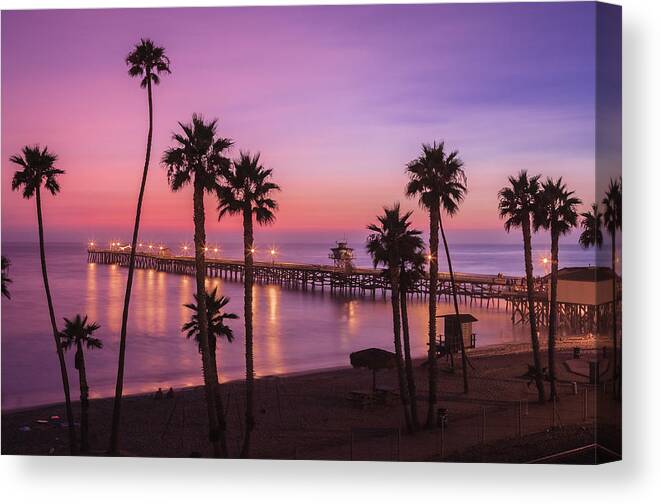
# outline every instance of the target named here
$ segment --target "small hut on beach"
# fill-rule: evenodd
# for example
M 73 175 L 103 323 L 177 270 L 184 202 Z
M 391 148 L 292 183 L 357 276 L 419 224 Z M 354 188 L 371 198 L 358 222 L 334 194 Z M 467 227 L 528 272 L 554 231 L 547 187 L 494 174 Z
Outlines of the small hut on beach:
M 473 331 L 472 323 L 479 320 L 471 314 L 465 313 L 459 313 L 458 320 L 455 312 L 436 316 L 440 319 L 444 319 L 444 328 L 442 340 L 446 350 L 451 353 L 455 353 L 461 349 L 460 336 L 459 328 L 461 328 L 461 334 L 463 338 L 465 348 L 474 348 L 476 343 L 476 335 Z

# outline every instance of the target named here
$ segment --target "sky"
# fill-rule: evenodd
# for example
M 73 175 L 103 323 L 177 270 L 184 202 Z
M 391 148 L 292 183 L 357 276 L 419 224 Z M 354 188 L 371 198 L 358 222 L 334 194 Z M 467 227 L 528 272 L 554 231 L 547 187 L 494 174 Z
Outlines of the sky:
M 147 123 L 146 93 L 128 73 L 124 58 L 141 37 L 151 38 L 165 48 L 173 69 L 154 90 L 154 143 L 141 227 L 141 239 L 192 239 L 192 189 L 170 193 L 164 168 L 158 163 L 180 121 L 189 121 L 193 112 L 219 119 L 219 133 L 236 141 L 231 156 L 242 150 L 259 151 L 280 187 L 278 219 L 272 228 L 258 231 L 265 239 L 304 240 L 363 236 L 383 206 L 398 201 L 414 212 L 414 225 L 425 230 L 428 217 L 404 193 L 406 163 L 419 155 L 421 143 L 443 140 L 450 149 L 457 149 L 465 164 L 469 191 L 460 211 L 446 226 L 455 241 L 480 243 L 521 238 L 507 236 L 497 215 L 497 192 L 519 169 L 563 179 L 587 204 L 595 199 L 595 6 L 591 3 L 492 4 L 247 8 L 213 8 L 16 11 L 2 12 L 2 240 L 35 240 L 35 202 L 25 201 L 9 187 L 15 167 L 7 159 L 25 144 L 44 144 L 59 156 L 57 166 L 65 170 L 60 196 L 44 198 L 45 223 L 49 240 L 130 239 L 145 150 Z M 239 219 L 217 221 L 216 202 L 207 198 L 207 233 L 213 238 L 241 238 Z M 605 161 L 619 170 L 617 154 Z

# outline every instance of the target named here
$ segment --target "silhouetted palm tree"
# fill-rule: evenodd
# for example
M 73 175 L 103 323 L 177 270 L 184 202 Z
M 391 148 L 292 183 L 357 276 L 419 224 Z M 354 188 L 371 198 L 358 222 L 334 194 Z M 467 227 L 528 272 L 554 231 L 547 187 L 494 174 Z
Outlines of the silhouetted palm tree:
M 559 253 L 559 240 L 560 236 L 567 234 L 577 225 L 578 215 L 576 207 L 581 204 L 581 200 L 573 196 L 574 192 L 568 190 L 561 177 L 555 181 L 549 178 L 543 183 L 534 219 L 534 226 L 536 230 L 542 227 L 550 231 L 551 239 L 551 275 L 549 325 L 548 340 L 548 361 L 551 399 L 557 398 L 555 365 L 555 342 L 557 331 L 557 317 L 558 313 L 557 300 L 557 292 Z
M 11 300 L 11 296 L 8 288 L 8 284 L 12 283 L 11 279 L 8 275 L 8 269 L 11 263 L 9 259 L 2 255 L 1 260 L 1 277 L 2 295 Z
M 253 155 L 241 151 L 239 158 L 233 161 L 232 165 L 224 177 L 225 182 L 217 189 L 219 220 L 226 215 L 241 215 L 243 220 L 244 260 L 244 304 L 246 379 L 246 396 L 245 435 L 240 457 L 249 457 L 251 436 L 255 423 L 253 410 L 254 406 L 253 390 L 254 386 L 253 342 L 252 307 L 254 237 L 253 232 L 253 215 L 258 225 L 269 225 L 275 221 L 275 212 L 279 206 L 273 198 L 273 193 L 280 190 L 279 186 L 271 181 L 272 170 L 264 168 L 260 163 L 260 153 Z
M 425 262 L 423 239 L 418 236 L 421 232 L 417 230 L 413 230 L 415 234 L 409 236 L 403 249 L 401 255 L 400 282 L 400 307 L 402 322 L 402 329 L 404 348 L 404 360 L 411 404 L 411 409 L 413 428 L 418 430 L 419 424 L 417 405 L 417 395 L 414 371 L 410 345 L 410 337 L 407 301 L 407 294 L 412 291 L 417 282 L 425 276 L 424 266 Z
M 618 180 L 611 179 L 607 190 L 602 202 L 604 209 L 603 221 L 611 239 L 611 255 L 613 279 L 612 286 L 612 296 L 613 300 L 612 319 L 613 357 L 613 390 L 614 396 L 618 397 L 620 383 L 618 379 L 618 358 L 617 329 L 618 325 L 617 312 L 618 300 L 616 266 L 617 259 L 616 250 L 616 232 L 622 228 L 622 183 L 621 178 Z
M 206 292 L 207 325 L 211 372 L 217 377 L 218 373 L 217 354 L 218 340 L 224 338 L 230 343 L 234 340 L 233 330 L 225 324 L 225 320 L 238 319 L 237 315 L 233 313 L 228 313 L 224 311 L 225 306 L 229 303 L 230 299 L 224 296 L 217 297 L 217 287 L 210 292 Z M 199 314 L 197 301 L 199 297 L 195 294 L 195 302 L 183 305 L 194 312 L 190 321 L 182 325 L 182 332 L 186 333 L 187 338 L 194 338 L 198 345 L 198 349 L 201 354 L 202 349 L 198 319 Z M 216 386 L 216 405 L 220 431 L 225 433 L 226 427 L 226 419 L 219 387 Z M 221 434 L 221 443 L 225 442 L 225 438 Z M 227 454 L 227 446 L 221 447 Z
M 138 238 L 143 199 L 147 178 L 152 145 L 153 117 L 152 84 L 157 86 L 160 82 L 160 74 L 170 73 L 169 60 L 165 54 L 164 48 L 157 46 L 149 39 L 141 39 L 140 43 L 136 45 L 125 61 L 129 68 L 128 72 L 131 77 L 141 77 L 140 87 L 147 89 L 149 124 L 145 159 L 137 204 L 130 252 L 128 274 L 123 308 L 116 387 L 114 400 L 110 447 L 110 452 L 116 454 L 118 450 L 124 370 L 125 361 L 126 339 L 130 301 L 135 265 L 135 257 Z
M 603 220 L 603 215 L 599 210 L 599 206 L 597 203 L 593 203 L 589 212 L 580 213 L 581 219 L 580 225 L 583 230 L 579 238 L 579 243 L 582 248 L 587 249 L 591 247 L 601 248 L 603 244 L 602 224 Z
M 229 170 L 229 159 L 222 154 L 233 145 L 231 140 L 216 136 L 217 119 L 206 123 L 202 117 L 194 114 L 190 124 L 179 123 L 183 133 L 175 133 L 172 138 L 178 146 L 167 149 L 161 161 L 168 168 L 168 179 L 172 191 L 179 191 L 183 186 L 193 183 L 193 209 L 196 279 L 196 289 L 198 313 L 199 339 L 202 357 L 204 380 L 207 397 L 207 411 L 209 418 L 210 439 L 214 448 L 214 456 L 225 456 L 225 431 L 219 429 L 220 423 L 217 413 L 223 405 L 216 405 L 218 380 L 211 367 L 211 356 L 206 315 L 205 276 L 206 270 L 205 255 L 206 241 L 204 199 L 204 194 L 216 191 L 219 186 L 219 182 L 224 173 Z
M 392 310 L 394 343 L 401 402 L 403 407 L 407 429 L 411 431 L 416 427 L 410 402 L 411 386 L 410 381 L 412 377 L 405 376 L 404 352 L 402 346 L 400 313 L 402 309 L 401 288 L 402 283 L 401 272 L 404 267 L 404 255 L 411 257 L 417 243 L 421 249 L 422 241 L 419 236 L 422 232 L 410 228 L 411 224 L 410 219 L 412 212 L 408 212 L 402 215 L 399 203 L 389 207 L 383 207 L 384 214 L 377 217 L 379 224 L 371 224 L 366 228 L 373 233 L 368 236 L 366 247 L 375 267 L 381 264 L 386 267 L 384 274 L 388 276 L 391 289 L 391 304 Z M 408 277 L 403 282 L 410 281 Z
M 541 360 L 537 320 L 534 299 L 534 282 L 531 237 L 531 218 L 536 211 L 540 192 L 539 175 L 528 177 L 527 171 L 523 170 L 516 177 L 511 175 L 508 179 L 510 185 L 502 188 L 498 193 L 499 201 L 499 216 L 505 220 L 504 227 L 508 233 L 513 228 L 520 227 L 523 235 L 524 255 L 527 290 L 527 298 L 535 374 L 535 381 L 538 392 L 539 402 L 545 402 L 545 394 L 542 364 Z
M 77 314 L 75 318 L 71 320 L 64 318 L 65 324 L 64 328 L 60 334 L 63 350 L 67 350 L 75 346 L 76 350 L 75 357 L 75 367 L 79 373 L 80 394 L 81 408 L 81 452 L 86 453 L 89 449 L 88 422 L 89 398 L 89 389 L 87 381 L 83 347 L 85 346 L 89 349 L 100 349 L 103 347 L 101 340 L 92 336 L 94 332 L 101 327 L 95 322 L 87 324 L 88 317 L 81 318 L 81 314 Z
M 440 229 L 444 245 L 451 280 L 455 314 L 459 316 L 458 302 L 450 253 L 443 226 L 441 210 L 451 217 L 458 212 L 459 206 L 465 197 L 467 189 L 465 172 L 457 151 L 446 154 L 444 142 L 434 143 L 430 145 L 423 143 L 421 156 L 407 164 L 407 172 L 410 179 L 405 190 L 408 197 L 418 197 L 420 206 L 428 211 L 430 218 L 430 244 L 429 331 L 429 404 L 427 418 L 427 426 L 432 427 L 436 408 L 436 377 L 437 373 L 436 352 L 436 309 L 438 286 L 438 233 Z M 460 323 L 458 324 L 462 356 L 464 392 L 468 393 L 467 362 Z
M 59 362 L 65 398 L 65 402 L 69 433 L 70 450 L 73 455 L 76 451 L 76 437 L 70 397 L 70 391 L 67 370 L 56 321 L 48 278 L 44 245 L 43 222 L 41 196 L 42 185 L 51 195 L 59 194 L 60 188 L 57 177 L 65 172 L 53 166 L 58 156 L 49 152 L 47 147 L 41 148 L 37 145 L 23 147 L 21 155 L 10 156 L 10 161 L 23 168 L 15 173 L 12 180 L 12 190 L 22 189 L 22 194 L 25 199 L 35 197 L 36 201 L 41 268 L 52 330 Z

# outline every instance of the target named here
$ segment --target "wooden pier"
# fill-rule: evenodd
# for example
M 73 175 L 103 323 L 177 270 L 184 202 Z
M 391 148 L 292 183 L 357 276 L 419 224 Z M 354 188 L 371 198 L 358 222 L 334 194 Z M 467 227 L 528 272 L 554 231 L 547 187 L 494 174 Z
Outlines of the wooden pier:
M 388 279 L 381 269 L 351 267 L 345 268 L 323 265 L 254 261 L 254 277 L 256 283 L 281 285 L 293 289 L 326 291 L 340 295 L 385 296 L 390 287 Z M 512 324 L 528 324 L 528 307 L 524 277 L 514 276 L 455 273 L 459 301 L 465 304 L 497 309 L 502 308 L 511 313 Z M 595 306 L 566 303 L 559 303 L 559 327 L 579 333 L 594 332 L 607 329 L 611 306 Z M 135 258 L 135 267 L 177 274 L 195 275 L 194 257 L 138 251 Z M 207 276 L 239 282 L 243 281 L 244 273 L 243 260 L 207 258 L 205 262 Z M 88 248 L 88 263 L 113 264 L 128 267 L 131 252 L 127 250 Z M 537 281 L 534 304 L 540 328 L 548 326 L 549 303 L 546 283 Z M 438 287 L 438 299 L 450 301 L 452 293 L 449 273 L 440 272 Z M 429 278 L 422 278 L 413 287 L 409 296 L 424 298 L 429 295 Z
M 347 295 L 365 295 L 369 296 L 384 295 L 390 288 L 389 281 L 381 269 L 365 268 L 343 268 L 327 265 L 300 264 L 274 261 L 270 262 L 254 261 L 254 278 L 257 283 L 282 285 L 303 290 L 318 290 Z M 509 304 L 512 293 L 523 288 L 524 281 L 521 277 L 494 275 L 455 273 L 458 295 L 462 302 L 469 304 L 477 303 L 481 306 L 490 307 L 498 307 Z M 136 268 L 149 269 L 177 274 L 195 275 L 195 263 L 193 257 L 147 252 L 136 252 L 135 262 Z M 244 265 L 243 260 L 207 258 L 205 262 L 207 276 L 221 278 L 233 281 L 243 281 Z M 102 264 L 115 264 L 128 267 L 131 252 L 124 250 L 94 249 L 89 248 L 88 253 L 88 262 Z M 438 298 L 450 300 L 452 293 L 449 273 L 439 273 Z M 426 297 L 429 293 L 429 278 L 423 278 L 416 283 L 409 294 L 413 296 Z

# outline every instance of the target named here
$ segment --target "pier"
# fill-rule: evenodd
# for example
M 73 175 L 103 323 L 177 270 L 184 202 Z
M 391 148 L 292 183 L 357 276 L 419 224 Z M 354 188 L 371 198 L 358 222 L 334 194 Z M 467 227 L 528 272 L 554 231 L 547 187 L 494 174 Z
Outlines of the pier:
M 370 296 L 383 295 L 390 289 L 389 281 L 381 269 L 353 267 L 344 267 L 271 261 L 255 261 L 253 266 L 255 282 L 266 284 L 275 284 L 303 290 L 318 290 L 341 294 Z M 457 292 L 462 302 L 470 304 L 474 302 L 486 307 L 500 307 L 501 302 L 509 306 L 512 293 L 523 287 L 524 283 L 522 277 L 494 275 L 455 273 Z M 173 255 L 169 253 L 137 251 L 135 257 L 135 268 L 148 269 L 176 274 L 195 275 L 195 262 L 193 257 Z M 244 274 L 244 260 L 217 258 L 205 258 L 206 276 L 226 279 L 232 281 L 242 281 Z M 88 248 L 88 262 L 102 264 L 115 264 L 128 268 L 130 257 L 130 250 Z M 450 275 L 446 273 L 439 273 L 438 298 L 449 300 L 452 294 Z M 429 295 L 429 278 L 422 278 L 414 285 L 408 295 L 412 296 L 425 297 Z M 540 295 L 545 295 L 543 286 L 540 286 Z
M 389 281 L 382 269 L 280 262 L 274 261 L 255 261 L 253 266 L 255 283 L 280 285 L 289 288 L 314 291 L 319 290 L 343 295 L 384 296 L 390 288 Z M 499 275 L 455 273 L 455 280 L 459 301 L 465 304 L 497 309 L 502 308 L 509 312 L 514 325 L 528 324 L 528 307 L 524 277 Z M 607 330 L 610 318 L 611 303 L 597 305 L 559 302 L 558 307 L 558 326 L 576 333 L 587 333 Z M 138 251 L 135 256 L 135 268 L 148 269 L 174 274 L 195 275 L 195 261 L 193 257 L 173 255 L 167 250 L 154 252 Z M 205 258 L 205 276 L 240 282 L 244 279 L 244 260 L 217 258 Z M 130 258 L 130 250 L 88 248 L 88 263 L 114 264 L 128 268 Z M 549 307 L 547 282 L 538 279 L 535 284 L 534 302 L 539 327 L 547 327 Z M 439 300 L 451 301 L 452 293 L 450 274 L 440 271 L 437 296 Z M 426 298 L 429 294 L 429 277 L 417 281 L 408 294 L 413 297 Z

